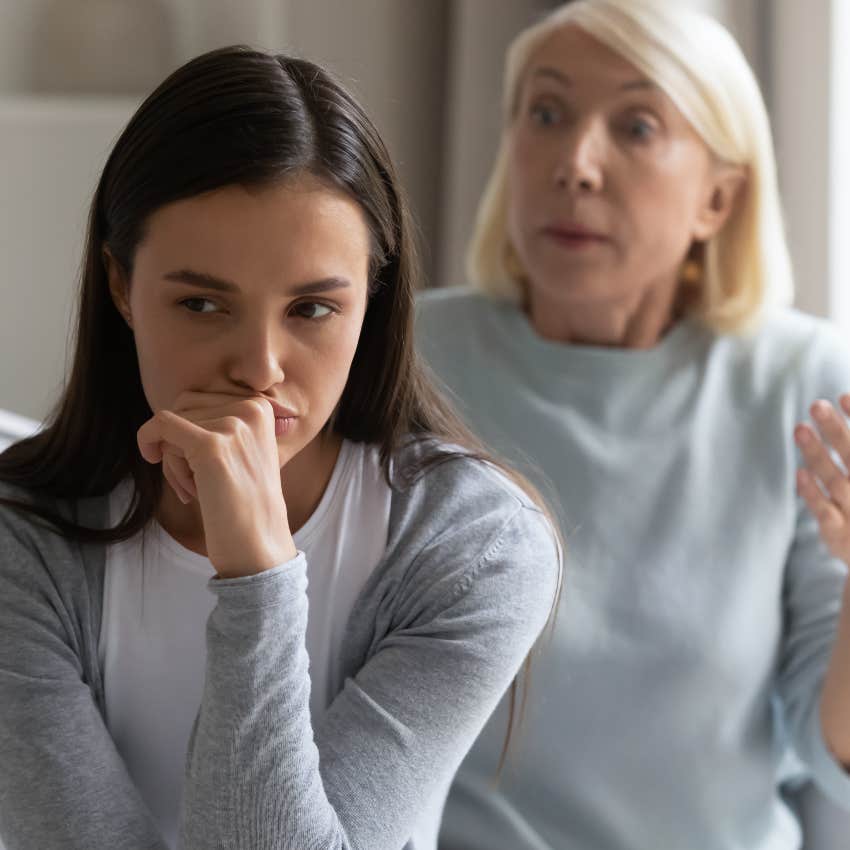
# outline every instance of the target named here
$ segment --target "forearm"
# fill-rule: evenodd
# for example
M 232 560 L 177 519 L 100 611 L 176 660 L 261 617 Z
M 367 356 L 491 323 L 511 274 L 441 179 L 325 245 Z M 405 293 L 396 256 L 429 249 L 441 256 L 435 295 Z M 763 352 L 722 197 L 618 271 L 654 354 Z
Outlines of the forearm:
M 198 719 L 190 742 L 181 833 L 186 850 L 212 846 L 253 847 L 343 847 L 334 813 L 326 799 L 319 776 L 317 751 L 313 743 L 309 705 L 308 660 L 304 643 L 307 611 L 305 566 L 302 556 L 271 572 L 234 580 L 214 582 L 220 598 L 208 624 L 206 682 Z
M 824 683 L 820 708 L 820 717 L 825 741 L 829 750 L 844 767 L 850 771 L 850 582 L 845 582 L 843 594 L 843 603 L 831 656 Z

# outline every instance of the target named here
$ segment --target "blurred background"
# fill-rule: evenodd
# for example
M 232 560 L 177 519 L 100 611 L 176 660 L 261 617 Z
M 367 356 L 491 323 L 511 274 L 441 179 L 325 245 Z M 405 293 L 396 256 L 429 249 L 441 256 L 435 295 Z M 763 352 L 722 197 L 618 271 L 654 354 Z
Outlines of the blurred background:
M 463 284 L 463 253 L 479 195 L 491 165 L 499 133 L 501 72 L 505 47 L 513 34 L 556 4 L 549 0 L 0 0 L 0 408 L 41 419 L 63 378 L 66 345 L 87 206 L 110 145 L 140 100 L 170 71 L 194 55 L 220 45 L 238 42 L 294 52 L 329 66 L 360 96 L 393 151 L 419 224 L 429 285 Z M 759 75 L 774 122 L 788 228 L 797 274 L 799 307 L 850 327 L 850 302 L 843 291 L 850 217 L 850 176 L 838 152 L 850 149 L 850 61 L 839 47 L 850 37 L 850 3 L 845 0 L 669 0 L 696 6 L 720 18 L 735 33 Z

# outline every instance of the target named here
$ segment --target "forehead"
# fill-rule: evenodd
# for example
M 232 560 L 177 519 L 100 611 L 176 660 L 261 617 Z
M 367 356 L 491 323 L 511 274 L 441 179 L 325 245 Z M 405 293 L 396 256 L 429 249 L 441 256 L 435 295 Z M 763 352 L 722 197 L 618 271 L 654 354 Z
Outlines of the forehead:
M 524 76 L 526 81 L 549 79 L 561 83 L 570 89 L 603 93 L 615 92 L 625 87 L 638 87 L 654 91 L 658 88 L 639 70 L 622 56 L 580 28 L 574 25 L 565 25 L 552 32 L 531 55 Z
M 313 178 L 299 178 L 292 181 L 260 188 L 229 186 L 166 205 L 150 216 L 138 254 L 156 258 L 157 265 L 193 268 L 238 279 L 280 277 L 309 278 L 341 274 L 362 276 L 367 274 L 370 249 L 370 236 L 364 213 L 359 204 L 344 193 Z

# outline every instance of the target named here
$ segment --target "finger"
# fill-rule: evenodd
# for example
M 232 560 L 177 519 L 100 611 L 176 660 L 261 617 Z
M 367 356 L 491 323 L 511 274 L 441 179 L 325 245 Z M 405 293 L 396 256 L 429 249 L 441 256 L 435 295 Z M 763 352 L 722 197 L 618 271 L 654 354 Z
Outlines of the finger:
M 806 467 L 818 480 L 830 496 L 842 510 L 850 513 L 850 483 L 844 470 L 840 469 L 833 460 L 819 435 L 808 424 L 800 424 L 794 431 L 795 440 L 800 448 L 802 457 Z
M 194 391 L 184 391 L 177 398 L 171 408 L 182 415 L 187 415 L 191 414 L 191 418 L 199 417 L 203 418 L 205 414 L 224 416 L 229 415 L 234 410 L 244 409 L 246 402 L 253 405 L 259 405 L 264 415 L 273 415 L 273 409 L 269 400 L 259 394 L 243 395 Z
M 144 440 L 140 439 L 139 433 L 137 433 L 137 441 L 141 455 L 147 461 L 152 464 L 156 464 L 161 462 L 163 456 L 162 451 L 162 441 L 153 439 L 152 437 Z
M 164 443 L 168 443 L 170 451 L 175 454 L 181 454 L 188 457 L 211 438 L 210 432 L 169 410 L 159 410 L 138 429 L 137 441 L 142 456 L 151 463 L 157 463 L 162 460 Z
M 817 521 L 822 533 L 826 536 L 833 536 L 847 526 L 847 517 L 831 499 L 827 498 L 818 485 L 813 475 L 805 469 L 799 469 L 797 473 L 797 487 L 809 510 Z
M 818 400 L 811 407 L 811 414 L 824 441 L 835 450 L 844 465 L 845 470 L 850 468 L 850 431 L 843 416 L 828 401 Z
M 184 491 L 191 497 L 197 498 L 197 490 L 193 474 L 185 458 L 181 455 L 171 452 L 170 447 L 166 443 L 163 461 L 163 466 L 168 468 L 172 476 L 181 486 Z
M 165 480 L 175 493 L 180 501 L 184 504 L 188 504 L 191 498 L 176 479 L 168 463 L 163 461 L 162 469 Z

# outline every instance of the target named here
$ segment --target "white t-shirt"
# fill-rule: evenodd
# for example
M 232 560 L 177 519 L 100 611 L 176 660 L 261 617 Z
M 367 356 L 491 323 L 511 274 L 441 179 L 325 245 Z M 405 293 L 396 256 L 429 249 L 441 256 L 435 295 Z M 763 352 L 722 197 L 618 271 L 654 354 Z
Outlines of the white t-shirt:
M 216 573 L 209 559 L 183 547 L 155 523 L 151 531 L 107 548 L 103 617 L 98 650 L 104 677 L 108 729 L 134 780 L 170 845 L 175 846 L 186 750 L 204 684 L 206 621 L 216 602 L 206 583 Z M 344 441 L 328 486 L 315 512 L 294 536 L 295 546 L 307 555 L 309 608 L 306 645 L 310 661 L 312 717 L 322 714 L 343 685 L 339 664 L 342 636 L 357 595 L 386 549 L 391 495 L 375 447 Z M 131 495 L 129 484 L 124 482 L 109 497 L 112 524 L 120 519 Z

